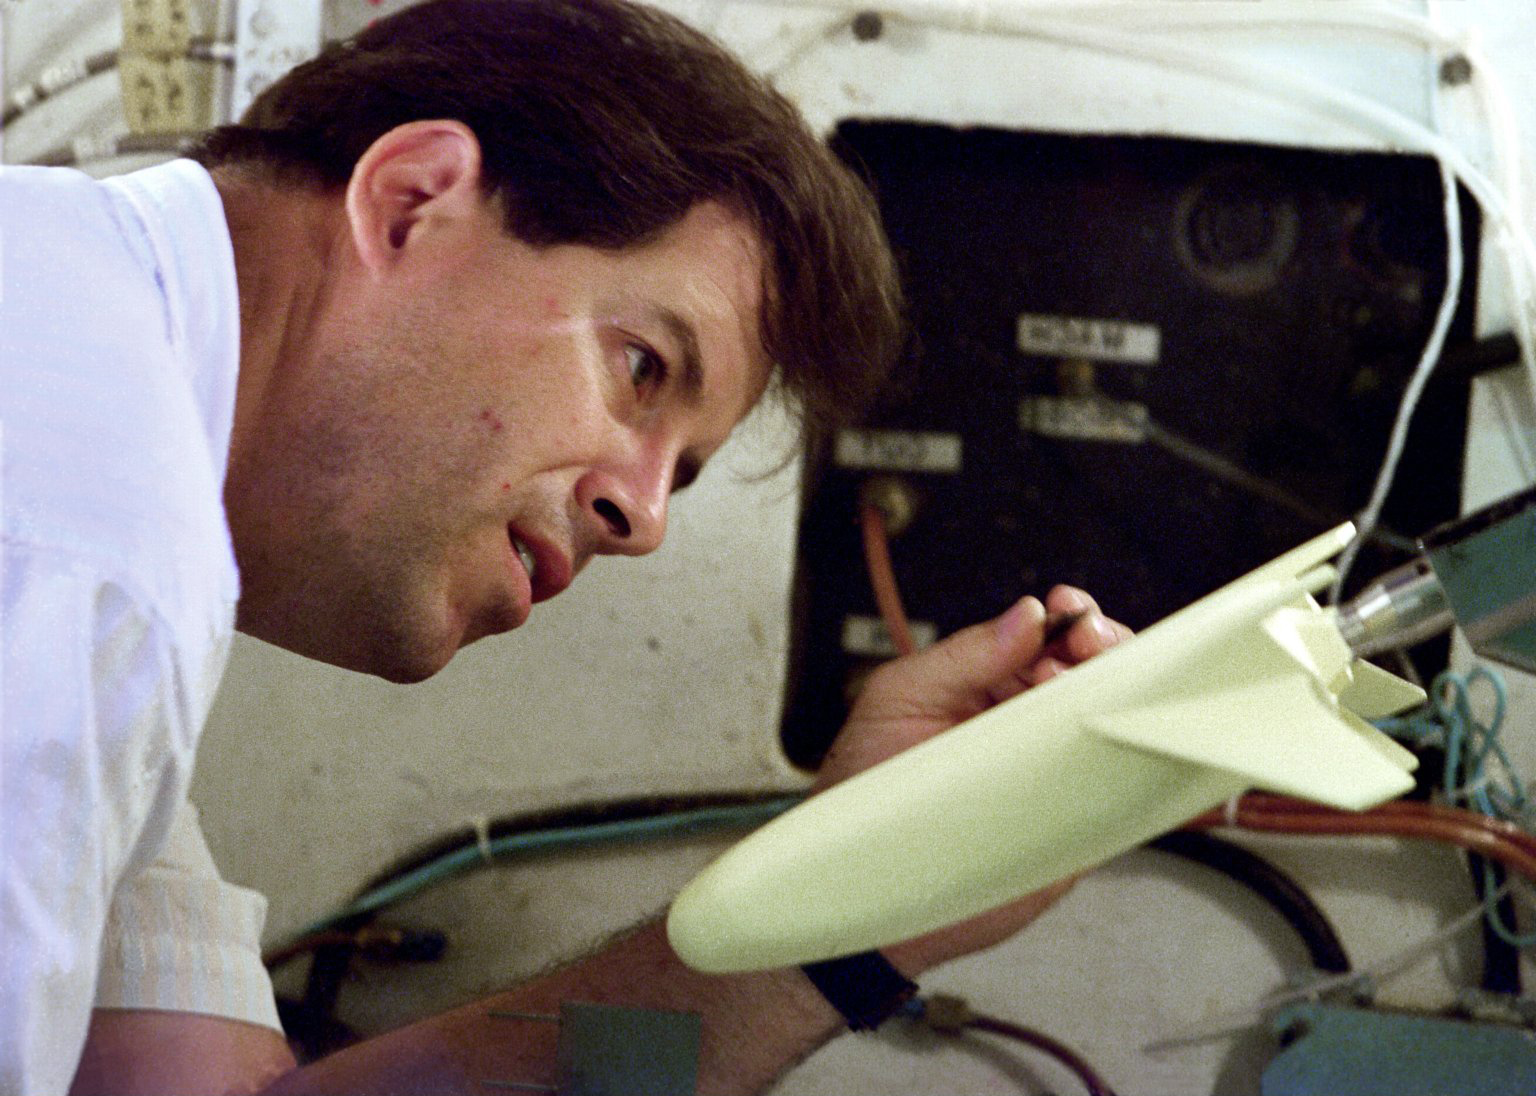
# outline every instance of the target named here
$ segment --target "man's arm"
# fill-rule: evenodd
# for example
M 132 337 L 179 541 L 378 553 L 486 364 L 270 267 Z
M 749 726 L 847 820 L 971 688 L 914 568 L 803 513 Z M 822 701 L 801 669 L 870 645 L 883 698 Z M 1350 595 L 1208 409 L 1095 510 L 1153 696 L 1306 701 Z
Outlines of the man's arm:
M 257 939 L 265 914 L 265 899 L 220 878 L 199 826 L 197 809 L 185 801 L 178 809 L 164 845 L 150 866 L 119 882 L 103 934 L 93 1011 L 71 1092 L 79 1096 L 127 1092 L 191 1093 L 227 1091 L 236 1077 L 245 1091 L 254 1091 L 296 1067 L 277 1023 L 269 977 L 262 964 Z
M 788 1067 L 804 1058 L 840 1030 L 841 1019 L 797 969 L 724 976 L 699 974 L 680 964 L 668 945 L 659 921 L 636 930 L 603 951 L 537 982 L 488 998 L 357 1045 L 290 1074 L 266 1090 L 270 1093 L 486 1093 L 486 1080 L 555 1085 L 557 1024 L 490 1015 L 494 1010 L 557 1015 L 563 1002 L 607 1003 L 699 1013 L 702 1021 L 699 1092 L 720 1095 L 758 1092 Z
M 555 1084 L 557 1025 L 490 1015 L 493 1011 L 556 1014 L 563 1002 L 610 1003 L 699 1013 L 703 1020 L 699 1090 L 703 1094 L 756 1093 L 843 1029 L 843 1021 L 798 969 L 720 976 L 695 973 L 675 958 L 659 922 L 642 927 L 597 954 L 538 981 L 378 1037 L 280 1077 L 265 1091 L 272 1093 L 486 1093 L 485 1081 Z M 1041 646 L 1046 609 L 1059 614 L 1093 606 L 1080 592 L 1058 587 L 1045 605 L 1029 598 L 996 620 L 967 629 L 923 652 L 891 664 L 873 676 L 823 769 L 818 787 L 844 779 L 1001 701 L 1114 643 L 1128 632 L 1092 612 L 1046 651 Z M 911 978 L 946 960 L 993 945 L 1020 930 L 1066 891 L 1059 885 L 962 924 L 885 950 L 890 961 Z M 219 1091 L 252 1091 L 271 1075 L 257 1073 L 272 1061 L 247 1045 L 230 1058 L 232 1068 Z M 162 1082 L 138 1091 L 195 1090 Z
M 293 1070 L 297 1064 L 282 1035 L 269 1028 L 215 1016 L 143 1009 L 96 1009 L 92 1014 L 85 1047 L 69 1096 L 149 1096 L 153 1094 L 252 1093 Z
M 487 1093 L 486 1080 L 555 1085 L 557 1024 L 491 1015 L 494 1011 L 557 1015 L 563 1002 L 604 1003 L 698 1013 L 702 1018 L 698 1092 L 703 1096 L 743 1096 L 759 1092 L 846 1028 L 845 1022 L 798 968 L 727 975 L 705 975 L 689 969 L 673 954 L 660 921 L 644 926 L 590 957 L 543 979 L 367 1041 L 289 1074 L 263 1091 L 268 1096 L 327 1094 Z M 986 945 L 1012 934 L 1054 902 L 1067 889 L 1061 885 L 955 930 L 947 930 L 886 951 L 900 971 L 914 978 L 939 961 L 973 949 L 972 938 Z
M 147 1010 L 96 1010 L 71 1096 L 162 1096 L 166 1093 L 403 1093 L 486 1093 L 485 1080 L 555 1085 L 557 1024 L 491 1016 L 493 1010 L 557 1015 L 563 1002 L 612 1003 L 699 1013 L 703 1017 L 699 1089 L 700 1093 L 755 1093 L 838 1032 L 843 1022 L 798 970 L 731 976 L 703 976 L 683 966 L 672 954 L 660 922 L 641 927 L 606 949 L 547 978 L 369 1040 L 299 1070 L 282 1037 L 270 1029 L 216 1017 Z

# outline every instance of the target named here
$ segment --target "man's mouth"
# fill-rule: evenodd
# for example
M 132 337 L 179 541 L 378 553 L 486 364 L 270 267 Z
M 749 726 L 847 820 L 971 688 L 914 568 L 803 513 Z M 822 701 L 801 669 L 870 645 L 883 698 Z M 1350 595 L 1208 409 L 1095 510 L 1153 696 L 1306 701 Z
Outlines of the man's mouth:
M 573 575 L 572 563 L 555 545 L 530 531 L 524 535 L 514 525 L 509 525 L 507 531 L 509 541 L 527 575 L 532 596 L 535 603 L 554 597 L 570 585 Z
M 511 540 L 521 562 L 529 577 L 530 585 L 533 583 L 537 567 L 536 560 L 532 552 L 524 542 L 514 536 Z

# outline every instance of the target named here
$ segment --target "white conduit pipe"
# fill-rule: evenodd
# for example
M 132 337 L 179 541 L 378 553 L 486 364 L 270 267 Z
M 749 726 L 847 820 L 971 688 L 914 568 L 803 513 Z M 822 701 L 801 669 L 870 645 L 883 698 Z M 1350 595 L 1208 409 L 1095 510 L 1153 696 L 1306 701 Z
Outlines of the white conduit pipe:
M 1532 390 L 1536 393 L 1536 348 L 1531 339 L 1529 288 L 1536 283 L 1536 247 L 1502 191 L 1452 143 L 1429 128 L 1369 98 L 1276 67 L 1166 41 L 1118 33 L 1097 24 L 1111 22 L 1171 29 L 1252 29 L 1259 26 L 1291 25 L 1368 30 L 1406 38 L 1437 49 L 1466 52 L 1473 44 L 1444 33 L 1426 19 L 1391 10 L 1303 4 L 1243 4 L 1243 11 L 1206 8 L 1211 0 L 1153 5 L 1072 3 L 1047 0 L 1032 3 L 962 0 L 892 0 L 874 4 L 835 0 L 745 0 L 771 6 L 854 12 L 870 10 L 901 19 L 956 32 L 1027 37 L 1200 74 L 1266 98 L 1301 107 L 1387 142 L 1391 147 L 1433 155 L 1464 184 L 1493 223 L 1510 279 L 1517 331 Z M 1495 130 L 1507 130 L 1509 116 L 1490 118 Z M 1498 97 L 1488 92 L 1489 113 L 1498 114 Z M 1095 25 L 1068 24 L 1062 19 L 1092 19 Z

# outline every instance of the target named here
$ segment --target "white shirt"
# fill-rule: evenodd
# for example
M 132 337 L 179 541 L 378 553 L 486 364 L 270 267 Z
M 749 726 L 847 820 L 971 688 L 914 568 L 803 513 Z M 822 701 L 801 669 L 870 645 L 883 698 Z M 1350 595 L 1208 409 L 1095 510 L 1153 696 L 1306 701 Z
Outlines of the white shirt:
M 218 881 L 185 805 L 195 748 L 226 660 L 239 586 L 221 501 L 239 357 L 238 302 L 233 253 L 218 193 L 206 171 L 187 160 L 103 182 L 65 169 L 0 168 L 0 742 L 0 1093 L 63 1093 L 72 1079 L 93 1005 L 195 1009 L 277 1026 L 269 987 L 253 954 L 264 908 L 259 897 Z M 232 963 L 259 982 L 257 990 L 209 990 Z M 152 866 L 177 824 L 172 862 Z M 223 939 L 227 928 L 249 935 L 244 944 Z

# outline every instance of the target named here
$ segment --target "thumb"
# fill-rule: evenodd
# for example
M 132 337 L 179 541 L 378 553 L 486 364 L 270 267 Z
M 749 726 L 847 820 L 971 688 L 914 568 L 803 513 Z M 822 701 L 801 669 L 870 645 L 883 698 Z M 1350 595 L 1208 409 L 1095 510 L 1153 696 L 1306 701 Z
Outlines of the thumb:
M 951 712 L 977 712 L 1021 692 L 1031 684 L 1025 674 L 1042 650 L 1046 609 L 1034 596 L 1026 596 L 998 617 L 957 631 L 942 641 L 907 658 L 902 667 L 904 683 L 913 698 L 921 697 L 924 706 Z

